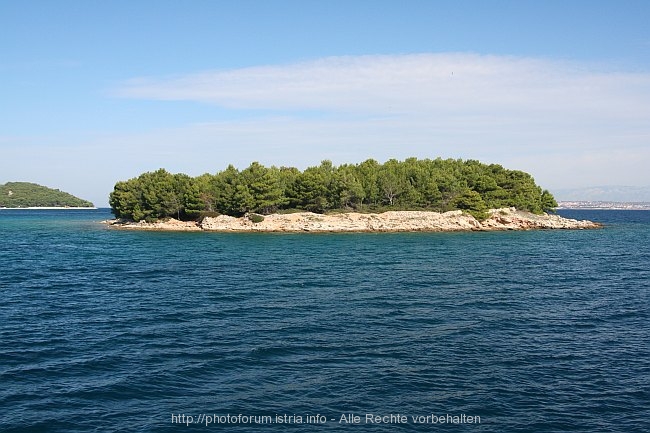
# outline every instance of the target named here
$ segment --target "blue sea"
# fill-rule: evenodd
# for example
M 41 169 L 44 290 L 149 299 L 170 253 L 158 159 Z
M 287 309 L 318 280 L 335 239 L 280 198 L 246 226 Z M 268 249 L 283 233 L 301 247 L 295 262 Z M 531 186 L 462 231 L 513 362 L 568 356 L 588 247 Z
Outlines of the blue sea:
M 350 234 L 242 234 L 143 232 L 109 229 L 99 221 L 110 218 L 108 209 L 74 211 L 0 210 L 0 432 L 301 432 L 326 431 L 569 432 L 650 432 L 650 211 L 560 211 L 565 216 L 603 222 L 600 230 L 449 233 Z

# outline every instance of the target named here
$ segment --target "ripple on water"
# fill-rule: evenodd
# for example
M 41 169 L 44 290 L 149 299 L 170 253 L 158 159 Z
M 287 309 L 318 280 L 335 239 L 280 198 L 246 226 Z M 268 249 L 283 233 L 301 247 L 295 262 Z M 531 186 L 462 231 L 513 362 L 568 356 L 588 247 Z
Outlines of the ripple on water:
M 650 351 L 649 347 L 648 222 L 636 215 L 628 222 L 619 214 L 604 230 L 506 233 L 300 235 L 144 233 L 106 230 L 75 215 L 74 222 L 34 218 L 6 220 L 0 239 L 7 248 L 1 250 L 0 359 L 0 405 L 5 408 L 0 420 L 3 431 L 172 431 L 171 413 L 261 415 L 323 413 L 337 421 L 342 413 L 464 414 L 481 416 L 482 425 L 452 426 L 462 431 L 591 432 L 638 432 L 650 430 Z M 378 425 L 373 430 L 390 432 L 401 426 Z M 240 431 L 259 431 L 261 426 L 239 425 Z M 328 422 L 327 429 L 345 429 L 336 422 Z M 284 426 L 270 425 L 263 430 L 282 431 Z M 291 430 L 311 431 L 303 425 Z

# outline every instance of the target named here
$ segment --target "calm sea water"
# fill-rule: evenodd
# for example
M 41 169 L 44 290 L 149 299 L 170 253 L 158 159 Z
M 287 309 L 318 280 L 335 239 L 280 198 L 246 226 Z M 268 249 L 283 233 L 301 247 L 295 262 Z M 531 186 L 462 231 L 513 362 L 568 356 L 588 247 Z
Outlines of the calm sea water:
M 605 222 L 604 230 L 414 234 L 236 234 L 111 231 L 97 222 L 110 216 L 107 211 L 1 211 L 0 225 L 0 432 L 17 432 L 326 431 L 581 432 L 650 432 L 650 211 L 562 211 L 563 215 Z M 378 424 L 368 426 L 366 415 L 379 416 Z

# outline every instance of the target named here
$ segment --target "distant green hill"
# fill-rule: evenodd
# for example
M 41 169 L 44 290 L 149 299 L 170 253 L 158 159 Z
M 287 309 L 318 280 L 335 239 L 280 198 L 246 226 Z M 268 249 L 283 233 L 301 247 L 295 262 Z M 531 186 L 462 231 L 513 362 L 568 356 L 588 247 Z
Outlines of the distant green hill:
M 0 207 L 14 208 L 31 207 L 93 207 L 93 203 L 79 198 L 65 192 L 36 184 L 27 182 L 9 182 L 0 186 Z

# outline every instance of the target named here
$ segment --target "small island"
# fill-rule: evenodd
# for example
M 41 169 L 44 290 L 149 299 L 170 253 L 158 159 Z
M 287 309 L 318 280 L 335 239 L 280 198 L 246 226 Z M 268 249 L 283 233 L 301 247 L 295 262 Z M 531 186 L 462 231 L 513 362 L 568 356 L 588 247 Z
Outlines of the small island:
M 475 160 L 409 158 L 403 161 L 392 159 L 383 164 L 371 159 L 358 164 L 333 165 L 329 160 L 303 171 L 293 167 L 266 167 L 256 161 L 241 171 L 231 165 L 216 174 L 205 174 L 194 178 L 184 174 L 172 174 L 163 169 L 145 173 L 126 181 L 117 182 L 108 199 L 116 219 L 109 222 L 112 227 L 160 230 L 251 231 L 320 232 L 502 230 L 569 228 L 593 228 L 601 226 L 595 223 L 565 219 L 553 214 L 557 203 L 550 192 L 539 187 L 528 173 L 506 169 L 497 164 L 485 164 Z
M 25 182 L 9 182 L 0 186 L 0 208 L 15 208 L 19 209 L 42 208 L 68 209 L 73 208 L 94 208 L 93 203 L 57 189 L 54 189 L 33 183 Z

